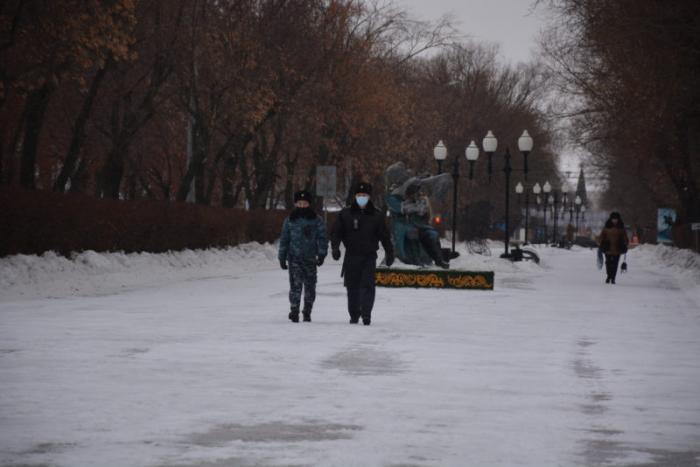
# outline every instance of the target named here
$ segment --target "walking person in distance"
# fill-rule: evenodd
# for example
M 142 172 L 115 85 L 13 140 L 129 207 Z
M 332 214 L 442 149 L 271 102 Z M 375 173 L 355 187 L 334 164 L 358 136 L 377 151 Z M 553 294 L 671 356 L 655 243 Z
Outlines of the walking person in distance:
M 629 241 L 619 212 L 612 212 L 609 217 L 599 237 L 599 249 L 605 254 L 606 278 L 606 283 L 615 284 L 616 276 L 621 255 L 626 253 Z
M 347 300 L 350 323 L 358 323 L 361 316 L 364 325 L 370 325 L 375 296 L 375 274 L 378 245 L 380 241 L 384 249 L 386 265 L 390 267 L 394 260 L 393 247 L 383 213 L 375 208 L 371 200 L 372 187 L 369 183 L 361 182 L 356 186 L 350 207 L 344 208 L 338 215 L 331 232 L 332 258 L 339 261 L 341 255 L 339 247 L 341 242 L 345 245 L 345 254 L 341 274 L 344 278 L 344 285 L 347 290 Z
M 298 322 L 301 302 L 302 289 L 304 294 L 303 321 L 310 322 L 315 295 L 317 278 L 317 268 L 322 265 L 327 254 L 328 243 L 326 227 L 323 221 L 313 210 L 310 206 L 312 195 L 307 191 L 299 191 L 294 194 L 295 207 L 291 213 L 284 221 L 280 238 L 278 256 L 281 268 L 289 271 L 290 290 L 289 297 L 291 311 L 288 316 L 292 322 Z

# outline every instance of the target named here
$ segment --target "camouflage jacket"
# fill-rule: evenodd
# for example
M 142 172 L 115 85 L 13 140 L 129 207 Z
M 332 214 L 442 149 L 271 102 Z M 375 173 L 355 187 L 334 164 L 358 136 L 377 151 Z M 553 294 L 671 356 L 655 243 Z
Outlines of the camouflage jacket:
M 326 227 L 321 218 L 315 214 L 298 215 L 298 212 L 293 212 L 284 222 L 280 238 L 278 254 L 278 259 L 291 261 L 298 260 L 313 260 L 317 257 L 323 257 L 327 256 L 328 242 Z

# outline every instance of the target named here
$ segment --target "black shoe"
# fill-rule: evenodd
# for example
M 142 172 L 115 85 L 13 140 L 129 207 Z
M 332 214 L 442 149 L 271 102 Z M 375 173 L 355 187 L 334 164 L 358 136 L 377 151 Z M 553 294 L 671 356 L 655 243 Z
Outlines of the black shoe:
M 439 243 L 436 242 L 428 246 L 426 250 L 431 258 L 435 264 L 437 266 L 444 269 L 449 269 L 449 264 L 444 259 Z
M 613 284 L 615 284 L 616 283 L 614 278 L 612 279 L 611 279 L 610 283 Z
M 291 321 L 296 323 L 299 322 L 299 310 L 294 308 L 293 307 L 288 316 L 288 317 Z
M 450 266 L 449 263 L 439 260 L 434 263 L 439 267 L 443 269 L 449 269 Z
M 358 324 L 359 320 L 359 318 L 351 318 L 349 321 L 350 324 Z
M 306 304 L 303 310 L 302 309 L 303 317 L 303 321 L 306 322 L 311 322 L 311 315 L 312 309 L 310 306 L 306 306 Z
M 605 282 L 608 283 L 610 283 L 611 280 L 610 277 L 607 277 Z
M 363 317 L 362 319 L 363 325 L 368 326 L 371 324 L 371 319 L 369 318 L 365 318 Z

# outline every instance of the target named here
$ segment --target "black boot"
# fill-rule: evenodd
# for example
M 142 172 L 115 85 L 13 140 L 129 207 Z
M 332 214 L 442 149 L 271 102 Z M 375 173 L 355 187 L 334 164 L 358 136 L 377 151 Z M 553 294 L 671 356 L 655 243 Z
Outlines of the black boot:
M 426 249 L 429 255 L 437 266 L 444 269 L 449 269 L 449 263 L 444 260 L 439 242 L 430 242 L 430 245 Z
M 311 322 L 311 307 L 307 307 L 305 306 L 303 310 L 303 321 L 306 322 Z
M 441 259 L 438 260 L 434 263 L 439 267 L 443 269 L 449 269 L 450 266 L 449 263 L 448 263 Z
M 297 307 L 291 307 L 291 310 L 288 316 L 288 317 L 291 321 L 296 323 L 299 322 L 299 308 Z

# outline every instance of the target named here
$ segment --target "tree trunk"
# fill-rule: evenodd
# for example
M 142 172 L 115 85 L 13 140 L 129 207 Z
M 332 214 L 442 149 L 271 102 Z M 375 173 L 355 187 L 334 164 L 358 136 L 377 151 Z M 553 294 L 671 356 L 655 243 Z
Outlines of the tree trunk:
M 26 118 L 27 108 L 25 107 L 19 121 L 18 127 L 15 132 L 8 150 L 7 157 L 7 163 L 5 167 L 5 180 L 8 185 L 13 185 L 16 180 L 18 162 L 21 156 L 21 149 L 24 136 L 24 126 Z
M 193 181 L 195 186 L 195 202 L 201 205 L 204 201 L 204 166 L 209 150 L 209 135 L 208 130 L 202 121 L 201 117 L 195 115 L 192 131 L 192 157 L 190 161 L 177 193 L 177 201 L 186 201 Z
M 85 128 L 91 113 L 94 101 L 100 86 L 106 73 L 108 65 L 98 70 L 92 81 L 91 85 L 80 112 L 74 124 L 71 142 L 65 158 L 63 166 L 54 185 L 53 190 L 59 192 L 64 192 L 66 188 L 66 184 L 74 175 L 75 170 L 79 155 L 86 137 L 86 133 Z
M 51 96 L 54 90 L 53 86 L 47 84 L 27 96 L 25 117 L 26 117 L 24 124 L 25 130 L 20 165 L 20 185 L 25 188 L 30 189 L 35 189 L 35 173 L 38 148 L 41 130 L 44 122 L 46 110 Z
M 124 165 L 125 153 L 128 149 L 122 144 L 116 144 L 110 152 L 100 175 L 100 182 L 99 195 L 104 198 L 119 199 L 121 183 L 124 175 Z
M 85 190 L 87 183 L 88 174 L 87 173 L 87 164 L 85 158 L 81 159 L 75 172 L 70 179 L 70 185 L 69 192 L 74 193 L 81 193 Z
M 203 159 L 199 158 L 198 159 L 194 167 L 194 181 L 195 199 L 195 203 L 200 204 L 205 204 L 205 194 L 204 163 Z
M 0 185 L 1 185 L 5 182 L 4 178 L 5 178 L 4 151 L 4 141 L 1 136 L 0 139 Z
M 293 208 L 294 180 L 294 176 L 296 165 L 296 158 L 292 159 L 290 154 L 288 151 L 285 155 L 285 160 L 286 178 L 284 198 L 285 198 L 285 208 L 289 210 Z
M 695 177 L 693 159 L 693 153 L 697 154 L 698 148 L 696 141 L 700 140 L 697 134 L 693 135 L 693 132 L 697 132 L 700 126 L 695 126 L 691 123 L 685 127 L 681 140 L 680 151 L 682 155 L 682 164 L 680 186 L 677 187 L 682 206 L 683 222 L 700 222 L 700 191 L 696 182 L 697 177 Z M 699 159 L 696 154 L 695 159 Z
M 211 206 L 212 195 L 219 177 L 221 162 L 225 159 L 227 154 L 230 153 L 234 141 L 234 137 L 228 137 L 221 147 L 219 148 L 209 171 L 208 178 L 209 178 L 206 196 L 206 204 Z M 223 176 L 222 178 L 222 190 L 223 188 Z
M 240 157 L 240 168 L 242 180 L 242 189 L 249 208 L 253 208 L 252 202 L 252 198 L 253 194 L 252 192 L 247 162 L 245 157 Z
M 222 180 L 222 205 L 228 208 L 232 208 L 235 206 L 234 201 L 234 183 L 237 161 L 233 156 L 228 156 L 224 161 Z

